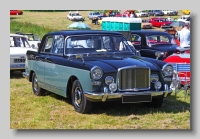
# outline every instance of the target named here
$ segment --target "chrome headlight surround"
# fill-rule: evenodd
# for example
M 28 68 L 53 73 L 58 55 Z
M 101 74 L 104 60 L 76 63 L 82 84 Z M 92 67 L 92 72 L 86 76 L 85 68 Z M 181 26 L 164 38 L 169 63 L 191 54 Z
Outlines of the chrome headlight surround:
M 91 78 L 95 80 L 97 80 L 101 79 L 102 75 L 103 77 L 103 72 L 101 68 L 97 66 L 94 66 L 90 71 Z
M 114 78 L 111 76 L 107 76 L 105 79 L 105 84 L 108 85 L 109 85 L 114 82 Z
M 172 65 L 167 63 L 167 64 L 164 65 L 162 69 L 163 75 L 166 76 L 172 76 L 173 74 L 173 72 L 174 70 Z
M 151 83 L 154 83 L 158 81 L 159 80 L 159 76 L 156 74 L 151 74 L 150 79 Z

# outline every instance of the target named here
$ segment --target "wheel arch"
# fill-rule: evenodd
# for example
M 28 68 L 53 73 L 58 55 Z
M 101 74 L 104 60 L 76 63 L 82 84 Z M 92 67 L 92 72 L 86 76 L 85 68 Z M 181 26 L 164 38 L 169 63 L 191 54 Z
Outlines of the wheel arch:
M 71 97 L 71 93 L 73 82 L 78 79 L 77 77 L 73 75 L 74 76 L 71 76 L 68 80 L 66 88 L 66 97 L 68 98 L 69 97 L 70 98 Z
M 32 82 L 32 77 L 33 73 L 36 73 L 32 70 L 31 69 L 29 76 L 29 81 Z

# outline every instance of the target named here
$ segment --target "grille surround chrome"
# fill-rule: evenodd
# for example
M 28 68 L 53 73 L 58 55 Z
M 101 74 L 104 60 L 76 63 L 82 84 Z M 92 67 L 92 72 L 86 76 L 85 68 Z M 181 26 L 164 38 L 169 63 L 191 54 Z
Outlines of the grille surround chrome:
M 151 72 L 150 68 L 146 67 L 138 67 L 134 65 L 135 66 L 129 66 L 121 68 L 118 69 L 117 78 L 117 82 L 118 90 L 121 91 L 140 91 L 149 90 L 151 86 L 150 77 Z M 123 70 L 127 70 L 125 72 L 128 70 L 132 70 L 127 72 L 131 72 L 131 76 L 132 75 L 134 79 L 130 81 L 132 82 L 131 83 L 133 82 L 133 84 L 130 84 L 128 81 L 127 81 L 131 87 L 125 88 L 120 84 L 122 84 L 124 83 L 119 80 L 125 79 L 129 79 L 124 77 L 123 76 L 123 79 L 121 73 L 125 71 Z M 137 83 L 138 78 L 137 75 L 138 74 L 144 74 L 142 73 L 143 72 L 139 73 L 140 71 L 139 72 L 140 68 L 141 70 L 145 70 L 146 68 L 147 72 L 145 72 L 145 78 L 144 76 L 145 80 L 144 80 L 146 83 L 145 82 L 146 86 L 147 87 L 138 88 Z M 129 77 L 128 73 L 126 76 Z M 140 80 L 139 80 L 140 82 L 142 81 Z M 135 72 L 134 74 L 132 73 Z M 129 85 L 124 85 L 127 86 Z

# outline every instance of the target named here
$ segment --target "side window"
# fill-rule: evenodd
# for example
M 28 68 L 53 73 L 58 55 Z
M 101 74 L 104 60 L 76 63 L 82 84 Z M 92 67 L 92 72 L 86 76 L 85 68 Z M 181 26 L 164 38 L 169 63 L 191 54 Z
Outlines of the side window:
M 140 36 L 136 34 L 132 34 L 132 39 L 131 40 L 132 44 L 137 45 L 141 45 L 141 37 Z
M 64 39 L 65 38 L 61 35 L 55 35 L 54 38 L 54 43 L 52 51 L 52 53 L 62 55 L 63 53 Z
M 105 49 L 109 49 L 113 47 L 111 47 L 111 42 L 110 37 L 104 36 L 103 39 L 103 45 Z
M 50 36 L 46 38 L 46 41 L 44 46 L 41 51 L 41 52 L 50 53 L 53 45 L 53 36 Z

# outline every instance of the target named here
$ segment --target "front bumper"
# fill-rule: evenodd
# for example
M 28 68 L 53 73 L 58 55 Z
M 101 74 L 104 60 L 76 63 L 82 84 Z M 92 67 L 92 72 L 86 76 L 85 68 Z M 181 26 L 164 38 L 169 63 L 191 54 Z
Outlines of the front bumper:
M 25 77 L 28 81 L 29 79 L 29 73 L 25 72 L 22 73 L 23 77 Z
M 104 88 L 104 92 L 100 93 L 98 93 L 92 92 L 94 93 L 88 92 L 84 92 L 85 97 L 90 100 L 93 101 L 103 101 L 103 102 L 107 100 L 118 99 L 122 98 L 124 96 L 136 96 L 141 95 L 139 96 L 144 95 L 151 95 L 151 97 L 162 96 L 166 97 L 168 94 L 172 93 L 172 89 L 169 88 L 167 84 L 166 83 L 164 91 L 151 91 L 135 92 L 120 92 L 110 93 L 107 88 Z M 138 100 L 138 102 L 143 102 L 139 100 Z
M 25 64 L 24 63 L 20 63 L 18 64 L 10 64 L 10 70 L 24 70 L 25 68 Z

